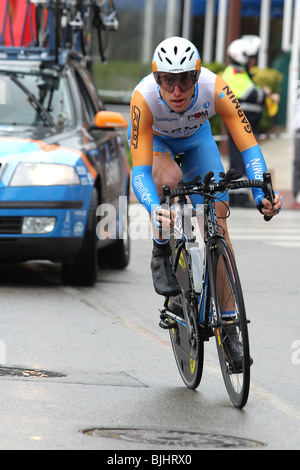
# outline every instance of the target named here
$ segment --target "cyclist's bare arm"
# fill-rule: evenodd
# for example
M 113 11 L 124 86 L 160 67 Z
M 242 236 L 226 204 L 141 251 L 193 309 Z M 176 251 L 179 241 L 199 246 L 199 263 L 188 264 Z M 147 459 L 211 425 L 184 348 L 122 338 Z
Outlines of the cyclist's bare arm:
M 139 91 L 135 91 L 132 98 L 130 111 L 131 115 L 131 123 L 132 127 L 131 136 L 131 151 L 133 167 L 140 166 L 152 166 L 153 160 L 153 116 L 149 107 L 144 98 Z

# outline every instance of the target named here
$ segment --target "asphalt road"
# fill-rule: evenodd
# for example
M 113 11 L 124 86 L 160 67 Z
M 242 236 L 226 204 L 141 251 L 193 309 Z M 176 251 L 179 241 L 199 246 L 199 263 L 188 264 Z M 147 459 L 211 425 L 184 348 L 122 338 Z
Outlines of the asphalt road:
M 158 328 L 158 311 L 162 299 L 154 293 L 149 268 L 151 245 L 145 214 L 132 205 L 132 261 L 125 271 L 99 271 L 97 286 L 93 289 L 64 287 L 61 283 L 59 266 L 48 263 L 27 263 L 22 265 L 2 266 L 0 270 L 0 364 L 1 399 L 0 414 L 0 449 L 40 449 L 159 450 L 183 452 L 192 449 L 250 448 L 255 450 L 300 449 L 300 328 L 299 305 L 300 212 L 285 211 L 267 225 L 255 210 L 234 210 L 231 217 L 230 229 L 238 263 L 250 323 L 251 354 L 254 360 L 252 368 L 252 386 L 248 404 L 242 412 L 234 408 L 228 397 L 220 375 L 213 340 L 207 344 L 205 369 L 202 381 L 196 392 L 185 388 L 179 376 L 168 340 L 168 333 Z

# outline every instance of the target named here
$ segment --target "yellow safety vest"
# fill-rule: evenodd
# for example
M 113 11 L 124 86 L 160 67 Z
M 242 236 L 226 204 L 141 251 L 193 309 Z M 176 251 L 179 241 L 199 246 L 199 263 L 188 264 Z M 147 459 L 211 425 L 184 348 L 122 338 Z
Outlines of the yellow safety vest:
M 232 90 L 235 95 L 240 102 L 244 111 L 246 112 L 258 113 L 262 113 L 265 97 L 263 89 L 259 87 L 254 83 L 244 67 L 241 66 L 229 65 L 225 70 L 222 77 Z M 255 91 L 256 93 L 256 98 L 253 102 L 253 95 L 249 102 L 250 95 Z
M 233 65 L 229 65 L 225 70 L 222 77 L 225 81 L 229 85 L 236 96 L 239 100 L 245 98 L 249 95 L 252 90 L 256 88 L 253 82 L 247 72 L 243 67 L 238 67 Z

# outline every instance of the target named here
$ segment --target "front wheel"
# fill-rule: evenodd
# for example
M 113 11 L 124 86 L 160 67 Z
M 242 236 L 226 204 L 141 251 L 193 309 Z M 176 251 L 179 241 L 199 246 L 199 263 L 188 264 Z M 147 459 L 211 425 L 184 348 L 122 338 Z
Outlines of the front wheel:
M 176 298 L 172 298 L 170 302 L 177 303 L 181 311 L 183 322 L 174 322 L 174 328 L 170 329 L 170 338 L 177 366 L 182 379 L 186 386 L 191 389 L 196 389 L 199 385 L 202 377 L 204 357 L 204 348 L 202 336 L 200 333 L 197 312 L 197 298 L 193 292 L 192 287 L 191 270 L 191 261 L 188 252 L 183 248 L 180 254 L 179 260 L 176 271 L 177 280 L 182 290 L 182 294 Z M 173 259 L 175 259 L 177 251 L 174 245 L 174 241 L 171 236 L 171 243 L 173 255 Z
M 241 285 L 235 261 L 231 251 L 224 239 L 217 239 L 211 243 L 207 253 L 211 254 L 208 261 L 211 271 L 211 309 L 213 316 L 213 326 L 216 342 L 219 360 L 224 381 L 228 394 L 233 404 L 238 408 L 243 408 L 246 404 L 248 399 L 250 384 L 250 365 L 249 342 L 246 313 Z M 238 355 L 236 352 L 237 348 L 232 346 L 232 341 L 238 348 Z

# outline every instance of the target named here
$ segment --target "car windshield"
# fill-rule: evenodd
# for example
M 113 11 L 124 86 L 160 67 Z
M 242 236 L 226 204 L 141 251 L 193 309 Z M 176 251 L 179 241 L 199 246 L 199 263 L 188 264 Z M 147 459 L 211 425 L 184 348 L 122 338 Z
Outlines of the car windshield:
M 10 125 L 43 126 L 61 128 L 72 127 L 74 121 L 71 102 L 64 78 L 55 71 L 50 69 L 48 70 L 31 72 L 7 71 L 0 71 L 0 125 Z

